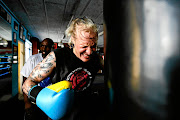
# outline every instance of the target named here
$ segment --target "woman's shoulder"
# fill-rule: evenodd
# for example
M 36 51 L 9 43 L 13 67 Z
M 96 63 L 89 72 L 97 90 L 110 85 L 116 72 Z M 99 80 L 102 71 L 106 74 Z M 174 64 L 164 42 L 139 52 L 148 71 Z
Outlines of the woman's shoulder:
M 55 53 L 59 53 L 64 52 L 62 53 L 66 52 L 70 52 L 70 48 L 66 47 L 62 48 L 58 48 L 54 50 Z
M 72 50 L 69 48 L 64 48 L 66 47 L 62 48 L 58 48 L 54 50 L 55 56 L 56 58 L 60 58 L 63 59 L 68 58 L 72 56 Z

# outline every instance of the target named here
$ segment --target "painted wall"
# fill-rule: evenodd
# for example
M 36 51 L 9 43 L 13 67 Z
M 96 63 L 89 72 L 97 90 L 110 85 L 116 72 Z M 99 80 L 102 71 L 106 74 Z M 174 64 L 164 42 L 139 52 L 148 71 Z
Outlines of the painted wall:
M 0 2 L 0 6 L 6 11 L 2 18 L 10 24 L 12 29 L 12 96 L 14 96 L 18 94 L 18 88 L 19 84 L 18 83 L 22 84 L 20 83 L 22 82 L 18 82 L 18 61 L 19 63 L 18 58 L 18 41 L 20 41 L 24 46 L 25 40 L 29 40 L 31 35 L 24 26 L 19 23 L 21 23 L 11 11 L 4 3 L 3 1 L 2 3 L 2 0 Z M 22 63 L 21 64 L 22 66 Z

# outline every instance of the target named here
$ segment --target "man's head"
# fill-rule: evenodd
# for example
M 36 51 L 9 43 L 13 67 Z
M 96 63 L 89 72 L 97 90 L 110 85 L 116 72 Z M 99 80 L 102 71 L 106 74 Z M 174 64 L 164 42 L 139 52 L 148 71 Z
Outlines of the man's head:
M 46 38 L 41 42 L 40 47 L 40 53 L 42 53 L 42 57 L 44 58 L 51 52 L 51 48 L 52 48 L 54 44 L 53 40 L 49 38 Z
M 73 44 L 73 51 L 76 56 L 84 62 L 90 61 L 91 55 L 95 50 L 96 52 L 96 48 L 98 37 L 98 33 L 97 26 L 93 23 L 94 22 L 86 17 L 82 18 L 78 18 L 72 21 L 71 25 L 69 27 L 66 31 L 66 35 L 70 37 L 70 40 L 69 45 L 72 46 Z

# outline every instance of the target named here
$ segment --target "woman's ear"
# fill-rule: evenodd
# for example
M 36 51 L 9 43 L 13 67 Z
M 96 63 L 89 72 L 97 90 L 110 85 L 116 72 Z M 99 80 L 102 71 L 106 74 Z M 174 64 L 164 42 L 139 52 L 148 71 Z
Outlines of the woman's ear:
M 75 42 L 75 38 L 72 36 L 71 36 L 69 44 L 71 49 L 72 47 L 73 49 Z
M 75 39 L 72 35 L 71 37 L 71 40 L 72 44 L 75 44 Z

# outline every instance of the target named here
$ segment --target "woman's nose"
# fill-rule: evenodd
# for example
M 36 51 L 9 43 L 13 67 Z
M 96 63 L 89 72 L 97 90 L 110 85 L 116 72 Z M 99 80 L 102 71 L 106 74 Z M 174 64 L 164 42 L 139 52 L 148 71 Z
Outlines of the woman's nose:
M 88 47 L 86 51 L 87 54 L 90 55 L 92 54 L 92 51 L 91 47 Z

